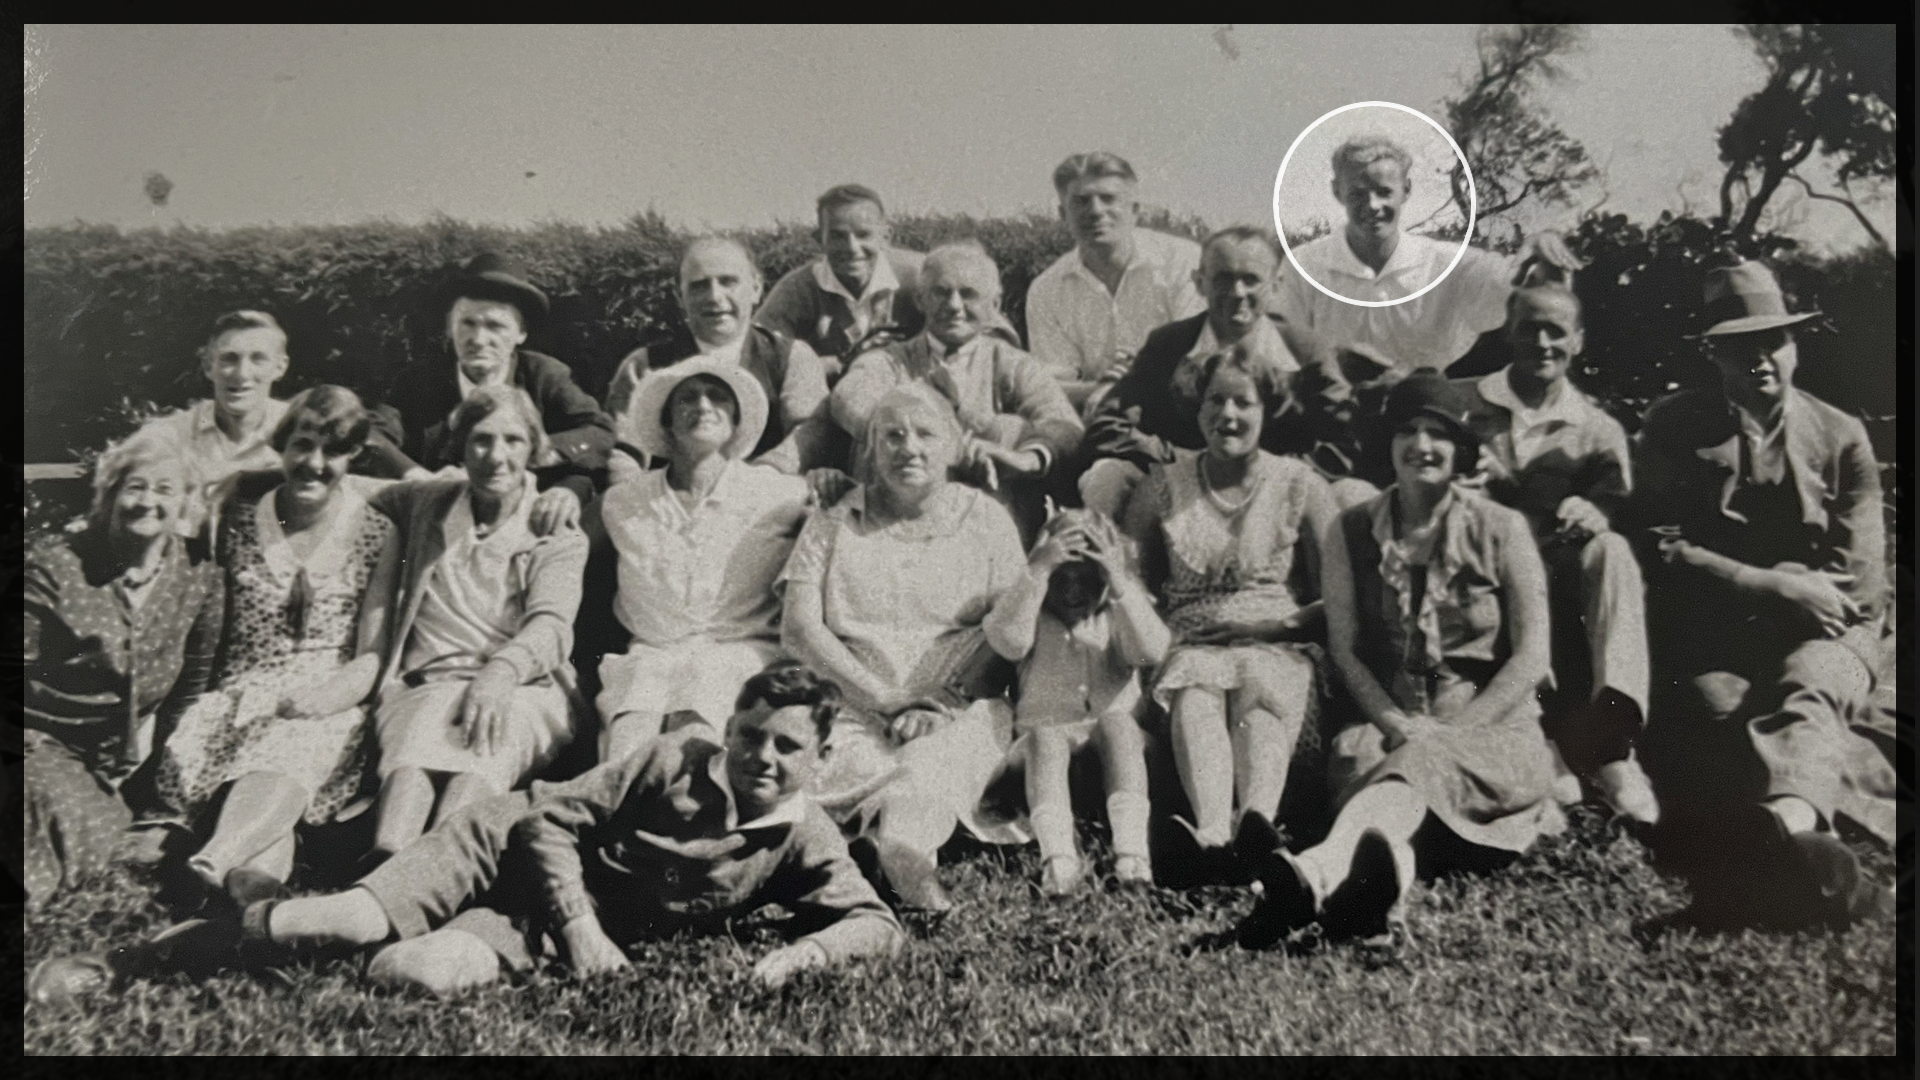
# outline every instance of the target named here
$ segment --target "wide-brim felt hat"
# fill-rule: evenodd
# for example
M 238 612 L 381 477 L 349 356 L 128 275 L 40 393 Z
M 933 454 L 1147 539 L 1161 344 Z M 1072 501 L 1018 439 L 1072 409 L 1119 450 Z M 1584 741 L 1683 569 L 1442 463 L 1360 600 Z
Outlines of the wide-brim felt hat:
M 663 368 L 649 370 L 638 382 L 625 413 L 616 420 L 617 437 L 659 459 L 670 456 L 671 442 L 660 416 L 674 389 L 687 378 L 705 374 L 719 379 L 734 393 L 739 415 L 734 435 L 722 449 L 724 456 L 738 460 L 747 456 L 760 441 L 768 420 L 769 404 L 765 393 L 757 379 L 736 363 L 697 356 Z
M 1756 332 L 1794 325 L 1818 317 L 1819 311 L 1788 312 L 1782 290 L 1773 272 L 1763 264 L 1749 260 L 1730 266 L 1710 269 L 1705 276 L 1703 320 L 1709 326 L 1697 337 L 1706 338 Z
M 512 257 L 493 252 L 484 252 L 472 258 L 448 278 L 439 291 L 437 305 L 443 314 L 460 298 L 495 300 L 513 304 L 521 313 L 523 322 L 530 325 L 548 315 L 552 307 L 548 295 L 529 281 L 524 266 Z

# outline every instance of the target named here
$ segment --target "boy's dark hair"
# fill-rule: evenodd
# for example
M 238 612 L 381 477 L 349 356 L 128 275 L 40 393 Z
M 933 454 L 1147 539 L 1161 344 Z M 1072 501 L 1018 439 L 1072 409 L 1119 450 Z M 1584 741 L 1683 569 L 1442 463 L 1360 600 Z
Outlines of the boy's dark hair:
M 736 700 L 735 711 L 745 711 L 762 702 L 774 709 L 798 705 L 810 707 L 818 737 L 823 743 L 840 711 L 841 690 L 838 684 L 817 674 L 799 661 L 782 660 L 775 662 L 746 682 Z
M 882 217 L 886 217 L 886 211 L 880 195 L 869 187 L 855 183 L 835 185 L 816 199 L 816 219 L 823 218 L 828 211 L 841 207 L 861 203 L 871 203 Z

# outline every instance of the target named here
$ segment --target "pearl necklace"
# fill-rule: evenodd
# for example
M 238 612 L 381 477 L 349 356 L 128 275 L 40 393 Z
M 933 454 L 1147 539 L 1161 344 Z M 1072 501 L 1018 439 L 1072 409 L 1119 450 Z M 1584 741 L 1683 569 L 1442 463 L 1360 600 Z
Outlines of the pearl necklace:
M 1262 479 L 1258 474 L 1252 475 L 1244 496 L 1237 502 L 1230 502 L 1216 491 L 1210 479 L 1208 468 L 1209 457 L 1202 455 L 1199 460 L 1199 473 L 1202 489 L 1209 501 L 1224 513 L 1230 515 L 1236 514 L 1244 510 L 1252 501 L 1258 492 Z

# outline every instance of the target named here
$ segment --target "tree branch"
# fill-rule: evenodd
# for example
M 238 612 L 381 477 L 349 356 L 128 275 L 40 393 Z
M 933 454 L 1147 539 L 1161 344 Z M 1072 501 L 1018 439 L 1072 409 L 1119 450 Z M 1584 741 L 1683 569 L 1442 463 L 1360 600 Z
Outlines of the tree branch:
M 1857 204 L 1852 198 L 1817 192 L 1807 180 L 1796 172 L 1791 171 L 1786 175 L 1800 184 L 1808 197 L 1818 200 L 1834 202 L 1846 207 L 1876 244 L 1890 252 L 1891 246 L 1882 233 L 1871 223 Z

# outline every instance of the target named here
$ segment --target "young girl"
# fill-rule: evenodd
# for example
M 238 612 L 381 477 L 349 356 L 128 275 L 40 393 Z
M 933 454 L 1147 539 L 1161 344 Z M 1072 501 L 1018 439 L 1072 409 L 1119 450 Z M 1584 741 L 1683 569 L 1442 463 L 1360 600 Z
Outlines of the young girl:
M 1030 823 L 1042 849 L 1042 890 L 1057 897 L 1077 890 L 1085 870 L 1076 846 L 1068 789 L 1070 758 L 1093 743 L 1100 749 L 1115 856 L 1114 876 L 1124 885 L 1147 885 L 1153 880 L 1147 845 L 1148 798 L 1143 738 L 1136 716 L 1142 699 L 1137 669 L 1159 663 L 1171 638 L 1131 565 L 1129 543 L 1104 516 L 1070 509 L 1049 519 L 1023 576 L 996 605 L 984 625 L 989 643 L 1003 656 L 1022 663 L 1015 724 L 1018 735 L 1008 759 L 1024 766 Z

